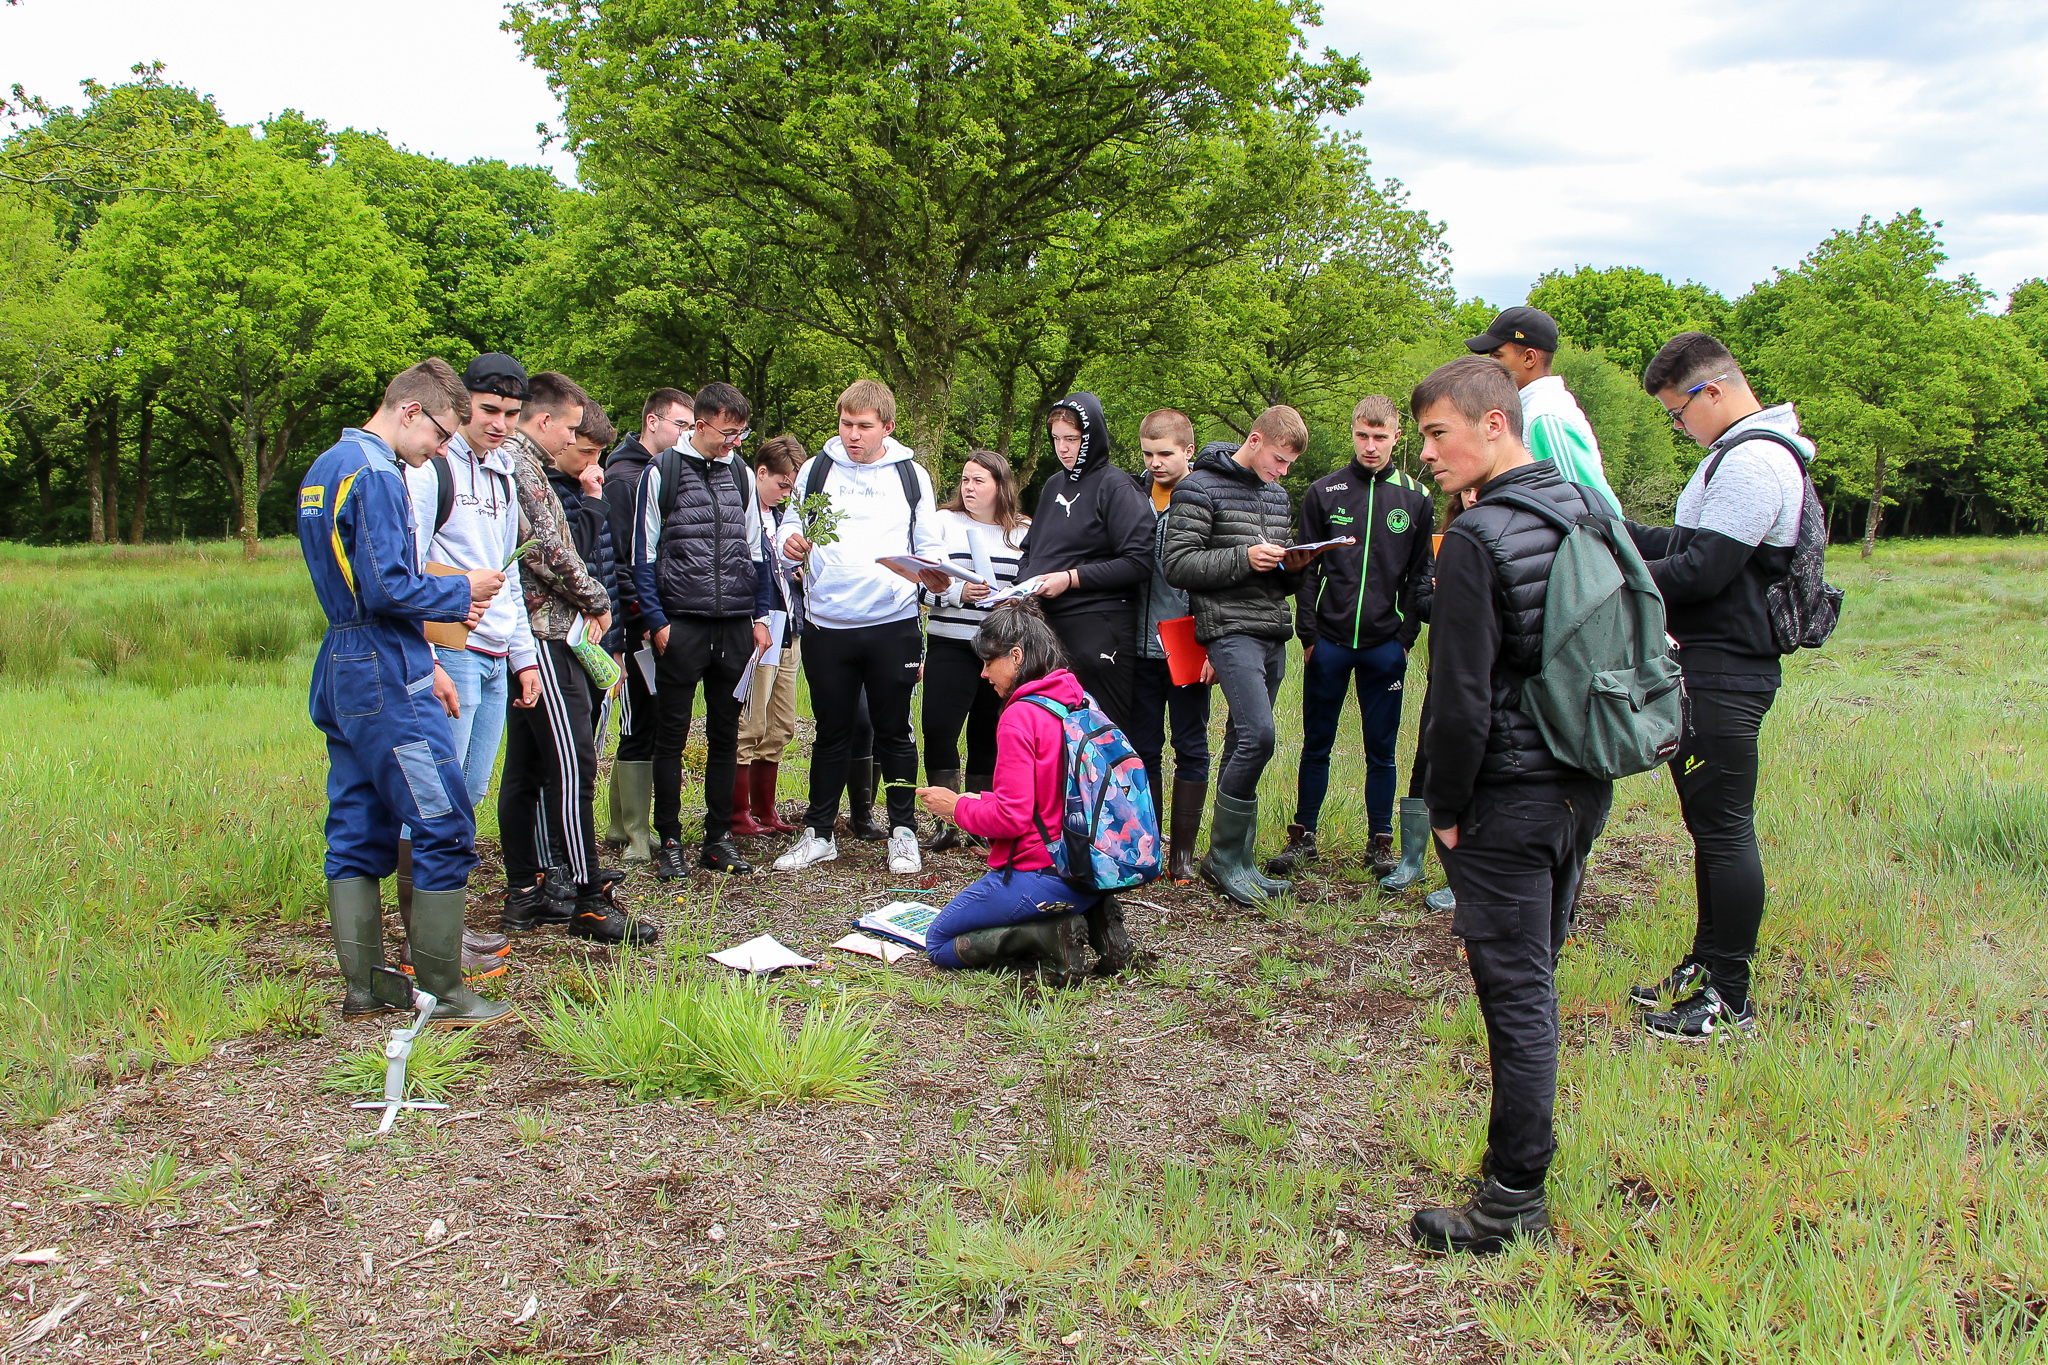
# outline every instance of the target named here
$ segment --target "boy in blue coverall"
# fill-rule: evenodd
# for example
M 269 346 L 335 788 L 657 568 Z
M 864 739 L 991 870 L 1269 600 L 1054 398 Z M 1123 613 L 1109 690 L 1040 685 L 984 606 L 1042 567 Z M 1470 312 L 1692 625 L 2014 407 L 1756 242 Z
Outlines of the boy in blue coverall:
M 411 829 L 415 886 L 411 950 L 418 986 L 438 1000 L 433 1022 L 444 1028 L 488 1024 L 510 1013 L 510 1007 L 479 998 L 464 985 L 460 959 L 466 882 L 475 861 L 473 808 L 434 676 L 434 654 L 421 632 L 421 621 L 475 623 L 506 575 L 482 568 L 461 576 L 428 577 L 419 568 L 412 507 L 397 461 L 418 467 L 443 447 L 469 414 L 468 395 L 454 370 L 437 356 L 394 378 L 377 413 L 314 461 L 301 486 L 297 522 L 306 564 L 329 625 L 313 670 L 309 701 L 310 718 L 327 737 L 330 762 L 325 864 L 332 931 L 346 987 L 344 1017 L 367 1016 L 389 1009 L 372 994 L 373 971 L 384 965 L 380 880 L 395 871 L 400 827 Z

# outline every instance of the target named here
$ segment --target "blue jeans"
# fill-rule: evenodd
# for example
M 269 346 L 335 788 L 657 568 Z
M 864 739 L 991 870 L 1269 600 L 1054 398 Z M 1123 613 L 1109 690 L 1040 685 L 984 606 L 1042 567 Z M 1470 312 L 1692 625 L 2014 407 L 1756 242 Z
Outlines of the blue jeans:
M 481 803 L 487 793 L 505 730 L 509 700 L 510 659 L 486 655 L 471 650 L 435 646 L 436 659 L 455 685 L 462 713 L 449 721 L 455 752 L 460 758 L 473 805 Z
M 1390 833 L 1397 776 L 1395 761 L 1407 653 L 1395 638 L 1356 651 L 1332 639 L 1319 639 L 1305 662 L 1303 684 L 1303 748 L 1299 770 L 1296 824 L 1315 831 L 1329 783 L 1330 759 L 1348 686 L 1355 681 L 1367 764 L 1366 796 L 1370 834 Z
M 1054 918 L 1087 910 L 1099 897 L 1100 893 L 1078 890 L 1050 870 L 990 872 L 961 891 L 946 905 L 925 932 L 931 964 L 940 969 L 960 969 L 963 965 L 952 950 L 955 937 L 978 930 L 1013 925 L 1041 918 Z

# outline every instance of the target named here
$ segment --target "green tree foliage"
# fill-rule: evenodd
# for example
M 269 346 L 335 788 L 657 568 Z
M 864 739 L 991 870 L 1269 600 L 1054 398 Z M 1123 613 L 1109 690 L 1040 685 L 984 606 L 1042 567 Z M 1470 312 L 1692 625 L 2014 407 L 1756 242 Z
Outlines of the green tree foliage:
M 206 194 L 125 198 L 107 208 L 83 242 L 84 268 L 125 343 L 129 362 L 167 375 L 161 400 L 203 435 L 234 498 L 247 554 L 256 554 L 258 498 L 291 452 L 298 427 L 344 386 L 363 386 L 408 364 L 424 320 L 416 301 L 419 277 L 399 244 L 353 184 L 247 138 L 208 185 Z
M 1669 518 L 1683 479 L 1667 413 L 1640 385 L 1640 370 L 1631 373 L 1614 363 L 1603 351 L 1585 349 L 1566 341 L 1555 357 L 1553 366 L 1585 413 L 1599 445 L 1605 474 L 1628 515 L 1644 521 Z
M 1133 253 L 1126 276 L 1206 249 L 1221 255 L 1270 226 L 1241 201 L 1207 200 L 1211 211 L 1165 216 L 1189 188 L 1188 165 L 1209 140 L 1255 124 L 1312 130 L 1314 117 L 1350 106 L 1366 76 L 1355 62 L 1330 54 L 1318 65 L 1299 56 L 1299 25 L 1315 15 L 1302 0 L 1229 0 L 1195 8 L 1159 0 L 1039 0 L 1010 8 L 888 0 L 856 9 L 665 0 L 601 11 L 571 0 L 515 4 L 511 24 L 564 101 L 566 129 L 588 184 L 631 191 L 645 219 L 691 245 L 703 286 L 845 340 L 868 354 L 905 399 L 912 443 L 928 454 L 941 448 L 960 357 L 971 346 L 1046 307 L 1042 285 L 1083 278 L 1132 217 L 1172 227 L 1179 249 Z M 737 259 L 714 235 L 740 236 L 750 249 Z M 1284 175 L 1261 175 L 1271 201 Z M 1040 257 L 1074 260 L 1036 271 Z
M 55 218 L 27 195 L 0 195 L 0 418 L 25 408 L 54 403 L 59 385 L 88 359 L 104 351 L 108 334 L 100 319 L 100 309 L 83 284 L 64 245 Z
M 1757 358 L 1779 391 L 1799 405 L 1803 418 L 1821 437 L 1817 473 L 1844 486 L 1867 489 L 1870 501 L 1863 552 L 1870 555 L 1882 521 L 1888 477 L 1895 467 L 1951 462 L 1966 451 L 1976 430 L 2019 405 L 2040 377 L 2040 362 L 2011 325 L 1982 311 L 1985 293 L 1974 279 L 1944 280 L 1936 272 L 1947 261 L 1934 230 L 1916 208 L 1883 223 L 1866 217 L 1854 231 L 1836 231 L 1791 272 L 1781 272 L 1774 285 L 1778 331 L 1761 345 Z
M 1541 275 L 1526 301 L 1554 316 L 1563 337 L 1585 348 L 1598 348 L 1626 373 L 1639 378 L 1658 349 L 1673 336 L 1691 329 L 1721 335 L 1729 319 L 1729 304 L 1717 292 L 1692 281 L 1676 286 L 1663 276 L 1637 267 L 1596 268 L 1582 265 L 1572 272 L 1552 271 Z

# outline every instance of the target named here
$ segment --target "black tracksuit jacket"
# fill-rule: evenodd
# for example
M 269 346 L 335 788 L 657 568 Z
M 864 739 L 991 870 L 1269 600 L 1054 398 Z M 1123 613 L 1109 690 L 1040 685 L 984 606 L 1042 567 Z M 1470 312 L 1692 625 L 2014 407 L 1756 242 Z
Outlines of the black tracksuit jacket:
M 1325 638 L 1361 650 L 1397 637 L 1404 650 L 1412 646 L 1429 613 L 1434 567 L 1432 544 L 1435 505 L 1428 491 L 1389 462 L 1377 471 L 1368 471 L 1354 459 L 1311 485 L 1304 496 L 1299 519 L 1299 541 L 1308 543 L 1353 535 L 1359 544 L 1327 550 L 1308 565 L 1297 600 L 1294 629 L 1305 649 Z

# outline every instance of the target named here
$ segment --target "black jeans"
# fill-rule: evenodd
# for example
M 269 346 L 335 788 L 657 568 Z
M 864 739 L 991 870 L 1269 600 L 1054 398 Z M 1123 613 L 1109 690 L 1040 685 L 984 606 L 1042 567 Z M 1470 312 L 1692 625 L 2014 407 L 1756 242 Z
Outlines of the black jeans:
M 649 643 L 646 636 L 628 632 L 624 668 L 625 682 L 619 698 L 620 738 L 615 757 L 619 762 L 646 762 L 654 759 L 658 718 L 653 694 L 649 693 L 634 654 Z
M 1317 641 L 1303 664 L 1303 746 L 1297 780 L 1296 822 L 1308 830 L 1316 830 L 1329 783 L 1330 762 L 1347 690 L 1355 687 L 1367 764 L 1365 791 L 1370 834 L 1389 834 L 1397 775 L 1395 764 L 1407 653 L 1395 638 L 1358 650 L 1332 639 Z
M 657 720 L 653 760 L 654 794 L 653 823 L 660 838 L 681 842 L 681 757 L 688 740 L 697 686 L 703 684 L 706 708 L 705 727 L 707 754 L 704 775 L 705 815 L 703 825 L 706 842 L 729 838 L 732 815 L 732 798 L 737 762 L 738 730 L 743 706 L 733 695 L 753 651 L 752 620 L 745 618 L 678 617 L 671 619 L 666 649 L 657 655 L 655 707 Z
M 982 662 L 969 642 L 934 635 L 927 640 L 922 705 L 924 760 L 927 773 L 946 771 L 992 777 L 995 765 L 997 723 L 1004 702 L 981 675 Z M 968 749 L 963 769 L 958 744 L 964 723 Z
M 589 679 L 564 641 L 536 640 L 537 664 L 541 683 L 539 699 L 532 708 L 508 707 L 507 746 L 498 804 L 502 855 L 509 889 L 529 888 L 554 856 L 562 856 L 580 886 L 592 883 L 598 863 L 592 806 L 596 775 Z
M 1775 697 L 1775 691 L 1734 691 L 1694 688 L 1689 691 L 1689 722 L 1684 740 L 1669 766 L 1685 824 L 1694 842 L 1697 924 L 1692 956 L 1707 965 L 1718 993 L 1733 1007 L 1747 1002 L 1751 968 L 1766 900 L 1766 884 L 1754 826 L 1754 800 L 1759 768 L 1758 743 L 1761 724 Z
M 1209 781 L 1210 757 L 1208 742 L 1211 688 L 1206 684 L 1173 685 L 1167 660 L 1139 657 L 1134 663 L 1134 694 L 1126 736 L 1144 763 L 1156 807 L 1161 804 L 1162 761 L 1169 725 L 1175 760 L 1175 781 L 1205 784 Z
M 916 828 L 913 796 L 918 758 L 909 715 L 922 655 L 921 623 L 916 618 L 844 630 L 812 626 L 803 634 L 803 665 L 817 726 L 811 770 L 807 826 L 822 839 L 831 837 L 855 739 L 857 713 L 864 690 L 872 724 L 874 755 L 885 783 L 903 784 L 886 789 L 890 828 Z
M 1567 933 L 1587 854 L 1604 827 L 1613 797 L 1610 782 L 1581 781 L 1480 786 L 1459 824 L 1456 850 L 1436 846 L 1456 896 L 1452 930 L 1463 940 L 1487 1030 L 1493 1085 L 1486 1169 L 1512 1189 L 1530 1189 L 1542 1184 L 1555 1151 L 1554 1111 L 1560 1029 L 1554 970 Z
M 1286 672 L 1285 642 L 1232 633 L 1208 644 L 1208 658 L 1229 707 L 1218 786 L 1221 793 L 1246 802 L 1256 798 L 1258 781 L 1274 752 L 1277 739 L 1273 706 Z
M 1107 612 L 1079 612 L 1064 616 L 1047 616 L 1068 657 L 1070 668 L 1086 692 L 1128 737 L 1132 709 L 1137 642 L 1134 608 L 1119 607 Z

